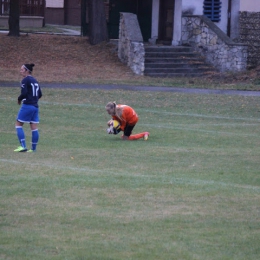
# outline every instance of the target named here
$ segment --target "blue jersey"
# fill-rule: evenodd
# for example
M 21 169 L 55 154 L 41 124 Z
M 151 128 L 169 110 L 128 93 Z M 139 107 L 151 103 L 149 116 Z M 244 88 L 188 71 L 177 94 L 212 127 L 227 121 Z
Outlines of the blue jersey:
M 30 75 L 26 77 L 21 81 L 21 94 L 18 98 L 19 101 L 23 101 L 23 104 L 32 105 L 36 107 L 38 107 L 38 99 L 42 97 L 42 93 L 39 85 L 36 79 Z

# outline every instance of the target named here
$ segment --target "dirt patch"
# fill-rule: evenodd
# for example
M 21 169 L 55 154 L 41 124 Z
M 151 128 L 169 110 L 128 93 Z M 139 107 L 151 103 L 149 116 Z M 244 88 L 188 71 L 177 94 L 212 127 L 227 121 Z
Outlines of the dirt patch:
M 170 79 L 160 78 L 153 78 L 135 75 L 129 67 L 119 61 L 116 50 L 116 46 L 111 43 L 104 43 L 93 46 L 89 44 L 87 37 L 46 34 L 24 34 L 19 37 L 8 37 L 7 34 L 0 34 L 0 48 L 1 52 L 0 61 L 0 75 L 1 81 L 12 81 L 16 82 L 21 80 L 19 73 L 21 65 L 25 63 L 35 63 L 34 75 L 40 82 L 95 83 L 106 83 L 138 85 L 178 86 L 209 88 L 233 89 L 235 88 L 251 90 L 259 90 L 260 86 L 260 68 L 258 68 L 241 73 L 227 73 L 223 74 L 215 73 L 209 74 L 199 78 L 174 78 Z
M 210 76 L 209 77 L 210 80 L 212 80 L 212 82 L 217 82 L 217 81 L 224 84 L 240 84 L 238 83 L 249 84 L 260 85 L 260 67 L 257 67 L 257 68 L 246 70 L 248 71 L 233 73 L 227 73 L 217 74 Z
M 131 70 L 125 65 L 120 62 L 115 51 L 115 45 L 108 43 L 103 43 L 95 46 L 91 46 L 86 37 L 72 36 L 51 35 L 31 34 L 18 37 L 9 37 L 5 34 L 0 36 L 0 48 L 1 52 L 0 63 L 0 76 L 3 81 L 15 81 L 20 80 L 19 70 L 22 64 L 27 63 L 35 63 L 34 76 L 41 82 L 81 82 L 95 80 L 99 79 L 114 80 L 118 78 L 130 79 L 134 76 Z

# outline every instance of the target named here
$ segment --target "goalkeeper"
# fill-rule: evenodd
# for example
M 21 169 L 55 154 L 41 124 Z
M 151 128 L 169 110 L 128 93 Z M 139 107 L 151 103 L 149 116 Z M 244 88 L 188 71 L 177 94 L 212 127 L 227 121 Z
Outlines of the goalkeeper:
M 112 119 L 108 121 L 108 126 L 112 125 L 111 124 L 111 120 L 117 120 L 120 124 L 118 128 L 114 128 L 112 133 L 110 134 L 117 134 L 121 131 L 123 131 L 124 132 L 121 138 L 124 140 L 135 140 L 143 138 L 145 140 L 147 140 L 149 136 L 149 132 L 143 132 L 138 134 L 132 135 L 131 134 L 133 129 L 138 121 L 138 116 L 134 109 L 129 106 L 120 104 L 116 104 L 116 102 L 109 102 L 106 106 L 106 110 L 108 114 L 112 116 Z

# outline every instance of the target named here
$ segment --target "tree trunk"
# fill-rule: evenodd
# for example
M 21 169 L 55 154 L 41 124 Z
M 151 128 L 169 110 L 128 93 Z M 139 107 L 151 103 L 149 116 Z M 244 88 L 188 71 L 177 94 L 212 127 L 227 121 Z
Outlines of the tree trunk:
M 20 36 L 19 18 L 20 14 L 19 5 L 19 1 L 15 0 L 10 0 L 10 8 L 8 24 L 9 24 L 9 31 L 8 36 Z
M 89 38 L 90 44 L 94 45 L 104 41 L 108 41 L 108 33 L 107 26 L 105 9 L 104 0 L 89 0 L 88 2 L 89 22 Z

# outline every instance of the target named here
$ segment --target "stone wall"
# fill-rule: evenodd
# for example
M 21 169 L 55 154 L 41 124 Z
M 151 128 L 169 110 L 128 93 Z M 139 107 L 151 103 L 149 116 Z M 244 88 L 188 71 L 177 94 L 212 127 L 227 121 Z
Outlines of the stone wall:
M 143 39 L 137 18 L 136 14 L 128 13 L 120 13 L 119 37 L 118 44 L 118 56 L 121 61 L 129 66 L 135 74 L 143 75 L 144 71 L 144 60 L 145 52 L 144 48 Z
M 240 18 L 239 22 L 240 30 L 240 36 L 239 38 L 240 42 L 244 43 L 248 45 L 248 68 L 254 68 L 260 65 L 260 12 L 240 12 Z
M 182 17 L 182 43 L 190 45 L 195 48 L 195 50 L 201 53 L 206 59 L 210 63 L 215 66 L 218 70 L 222 72 L 229 71 L 241 71 L 246 70 L 247 66 L 247 47 L 245 44 L 235 43 L 214 24 L 211 20 L 204 16 L 187 15 Z

